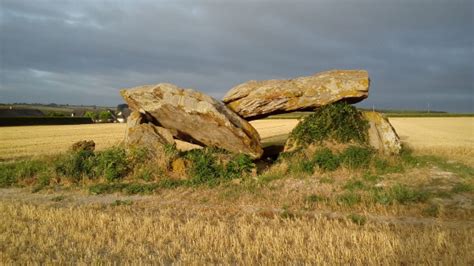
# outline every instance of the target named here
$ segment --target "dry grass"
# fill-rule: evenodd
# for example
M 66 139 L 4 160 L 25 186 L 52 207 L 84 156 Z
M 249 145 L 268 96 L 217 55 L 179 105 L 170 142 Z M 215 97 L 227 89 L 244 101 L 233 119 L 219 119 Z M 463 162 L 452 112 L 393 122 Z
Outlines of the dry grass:
M 473 227 L 447 228 L 440 226 L 425 227 L 406 225 L 368 223 L 361 227 L 347 219 L 336 220 L 314 217 L 297 217 L 289 219 L 269 218 L 257 215 L 237 214 L 212 210 L 201 210 L 198 215 L 191 209 L 183 208 L 144 208 L 139 205 L 125 206 L 96 206 L 77 208 L 55 208 L 7 202 L 1 202 L 0 207 L 0 258 L 3 263 L 100 263 L 105 261 L 119 263 L 148 263 L 219 264 L 285 264 L 289 263 L 330 264 L 437 264 L 463 265 L 472 264 L 474 258 L 472 236 L 474 232 Z

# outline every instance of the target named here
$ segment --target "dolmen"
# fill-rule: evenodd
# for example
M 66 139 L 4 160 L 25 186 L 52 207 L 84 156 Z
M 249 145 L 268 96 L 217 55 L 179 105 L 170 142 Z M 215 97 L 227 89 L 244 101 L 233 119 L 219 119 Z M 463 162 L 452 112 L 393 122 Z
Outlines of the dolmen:
M 153 85 L 147 85 L 121 90 L 121 95 L 133 112 L 128 119 L 125 140 L 126 145 L 143 145 L 153 150 L 168 144 L 174 145 L 176 140 L 197 144 L 204 147 L 214 147 L 223 149 L 230 152 L 247 154 L 254 159 L 261 158 L 263 150 L 259 134 L 248 121 L 272 115 L 297 111 L 314 110 L 326 105 L 341 101 L 356 103 L 366 99 L 369 94 L 370 80 L 367 70 L 331 70 L 308 76 L 285 80 L 248 81 L 234 87 L 224 96 L 223 101 L 217 100 L 196 90 L 181 88 L 175 85 L 167 83 L 161 83 Z M 369 123 L 369 144 L 375 149 L 385 154 L 399 154 L 401 147 L 399 137 L 387 119 L 381 114 L 373 112 L 363 112 L 363 116 Z

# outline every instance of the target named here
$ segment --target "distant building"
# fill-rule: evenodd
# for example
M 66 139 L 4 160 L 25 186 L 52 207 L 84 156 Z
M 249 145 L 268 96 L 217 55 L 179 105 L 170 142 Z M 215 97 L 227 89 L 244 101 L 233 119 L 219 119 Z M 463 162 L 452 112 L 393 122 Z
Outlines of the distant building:
M 7 109 L 0 109 L 0 117 L 40 117 L 45 116 L 43 112 L 37 109 L 17 108 L 11 107 L 11 106 Z
M 117 113 L 116 117 L 117 117 L 116 121 L 120 123 L 124 123 L 127 122 L 127 119 L 129 115 L 130 115 L 132 111 L 129 109 L 127 104 L 119 104 L 117 107 Z

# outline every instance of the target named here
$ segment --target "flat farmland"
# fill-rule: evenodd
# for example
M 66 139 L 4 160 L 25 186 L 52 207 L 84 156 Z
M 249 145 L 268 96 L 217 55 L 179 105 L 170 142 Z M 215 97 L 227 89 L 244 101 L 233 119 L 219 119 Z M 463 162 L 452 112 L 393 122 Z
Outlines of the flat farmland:
M 71 144 L 80 140 L 95 140 L 98 151 L 120 143 L 125 133 L 125 124 L 92 124 L 88 125 L 35 126 L 5 127 L 0 127 L 0 160 L 7 160 L 24 157 L 56 154 L 66 151 Z M 403 142 L 411 147 L 417 152 L 448 156 L 472 165 L 474 164 L 474 126 L 474 117 L 460 117 L 430 118 L 389 118 Z M 250 122 L 260 134 L 264 145 L 277 142 L 284 142 L 288 134 L 299 122 L 295 119 L 265 119 Z M 178 147 L 184 149 L 186 145 L 178 142 Z
M 304 157 L 289 158 L 274 163 L 259 173 L 232 179 L 216 186 L 177 182 L 172 170 L 148 176 L 142 174 L 143 166 L 134 167 L 132 172 L 117 182 L 108 182 L 104 177 L 94 178 L 85 177 L 73 184 L 67 176 L 61 175 L 51 166 L 6 188 L 0 188 L 0 240 L 0 260 L 3 264 L 34 263 L 59 264 L 72 263 L 93 264 L 107 262 L 119 263 L 202 264 L 374 264 L 424 264 L 473 265 L 474 259 L 472 236 L 474 232 L 474 184 L 472 168 L 457 162 L 473 165 L 474 118 L 391 118 L 392 122 L 404 143 L 412 147 L 416 152 L 446 157 L 418 156 L 387 158 L 386 162 L 395 166 L 390 169 L 375 166 L 355 169 L 343 166 L 333 171 L 322 171 L 316 169 L 309 173 L 296 168 Z M 125 124 L 94 124 L 96 125 L 0 127 L 0 155 L 3 160 L 34 156 L 47 163 L 55 157 L 43 159 L 44 155 L 65 152 L 74 141 L 86 139 L 95 141 L 99 150 L 120 143 L 125 133 Z M 251 122 L 261 136 L 264 146 L 282 143 L 299 121 L 295 119 L 268 119 Z M 11 162 L 20 173 L 25 175 L 38 164 Z M 149 169 L 159 168 L 155 160 L 143 165 Z M 39 181 L 48 176 L 48 185 L 38 188 Z M 179 141 L 178 148 L 188 148 Z

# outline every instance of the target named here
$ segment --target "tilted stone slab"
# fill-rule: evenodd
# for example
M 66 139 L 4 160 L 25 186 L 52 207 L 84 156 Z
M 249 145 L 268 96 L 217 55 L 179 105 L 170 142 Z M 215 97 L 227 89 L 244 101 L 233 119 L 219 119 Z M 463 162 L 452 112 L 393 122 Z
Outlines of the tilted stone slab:
M 359 102 L 368 97 L 370 81 L 367 70 L 333 70 L 319 73 L 312 76 L 300 77 L 288 80 L 279 80 L 249 81 L 232 88 L 225 96 L 223 100 L 229 108 L 244 118 L 249 119 L 263 117 L 273 114 L 283 113 L 295 111 L 310 110 L 339 101 L 345 100 L 351 103 Z
M 146 120 L 171 131 L 175 138 L 205 146 L 222 148 L 232 152 L 248 154 L 253 158 L 258 158 L 262 155 L 263 151 L 258 133 L 251 125 L 225 106 L 222 102 L 216 100 L 209 96 L 191 89 L 183 89 L 171 84 L 165 83 L 161 83 L 156 85 L 147 85 L 129 89 L 122 90 L 121 94 L 131 109 L 139 112 L 145 116 Z

